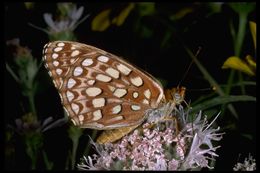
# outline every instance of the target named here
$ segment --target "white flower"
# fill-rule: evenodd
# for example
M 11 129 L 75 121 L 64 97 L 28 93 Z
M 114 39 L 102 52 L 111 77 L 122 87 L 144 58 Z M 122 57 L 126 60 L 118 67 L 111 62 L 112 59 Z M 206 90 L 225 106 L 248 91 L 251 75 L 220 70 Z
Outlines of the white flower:
M 62 16 L 59 16 L 59 20 L 57 19 L 53 19 L 53 18 L 52 14 L 48 13 L 44 13 L 43 18 L 45 19 L 44 20 L 48 26 L 48 29 L 46 29 L 36 26 L 33 24 L 29 23 L 29 25 L 46 33 L 50 35 L 62 32 L 70 31 L 71 32 L 76 29 L 78 25 L 84 21 L 90 15 L 87 15 L 80 20 L 84 10 L 84 8 L 82 5 L 81 7 L 77 9 L 76 5 L 67 3 L 58 3 L 58 9 L 65 9 L 66 12 L 61 11 L 66 14 Z
M 85 163 L 78 164 L 78 168 L 82 170 L 97 170 L 97 169 L 93 164 L 93 163 L 92 159 L 89 155 L 87 159 L 85 156 L 83 156 Z
M 237 163 L 233 169 L 235 171 L 255 171 L 256 169 L 256 161 L 249 153 L 249 157 L 247 158 L 245 158 L 244 163 Z
M 213 156 L 217 157 L 218 155 L 215 153 L 216 149 L 220 147 L 221 146 L 215 147 L 213 147 L 212 142 L 212 140 L 218 141 L 222 139 L 222 137 L 223 133 L 214 133 L 219 130 L 219 128 L 215 129 L 211 129 L 210 127 L 219 115 L 219 113 L 212 122 L 211 124 L 207 125 L 207 120 L 205 119 L 201 124 L 201 121 L 197 118 L 194 122 L 193 126 L 194 128 L 193 130 L 195 134 L 192 140 L 192 144 L 190 148 L 189 154 L 187 156 L 185 160 L 184 165 L 193 168 L 200 167 L 204 167 L 213 168 L 208 166 L 208 162 L 209 156 L 213 157 Z M 203 150 L 201 146 L 203 145 L 203 144 L 207 146 L 208 148 L 203 147 Z M 198 117 L 200 117 L 201 112 L 200 112 Z M 203 128 L 206 127 L 205 129 Z
M 82 19 L 79 23 L 78 21 L 82 15 L 84 10 L 84 7 L 79 7 L 81 8 L 77 9 L 76 6 L 73 6 L 68 13 L 68 15 L 67 17 L 60 20 L 53 20 L 52 15 L 53 14 L 45 13 L 44 14 L 44 19 L 48 26 L 49 26 L 50 30 L 51 33 L 55 33 L 63 31 L 67 31 L 68 30 L 72 31 L 76 28 L 78 24 L 82 22 L 83 21 Z M 87 15 L 84 19 L 84 21 L 86 17 L 88 17 Z

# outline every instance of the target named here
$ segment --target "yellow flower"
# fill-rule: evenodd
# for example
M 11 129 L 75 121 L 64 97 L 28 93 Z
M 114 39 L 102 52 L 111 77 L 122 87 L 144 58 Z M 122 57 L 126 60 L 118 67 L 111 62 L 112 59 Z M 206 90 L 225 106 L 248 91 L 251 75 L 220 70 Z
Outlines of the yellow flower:
M 234 56 L 229 57 L 224 63 L 222 67 L 224 69 L 231 68 L 237 70 L 238 70 L 247 74 L 251 76 L 254 76 L 255 75 L 255 71 L 251 68 L 254 67 L 250 65 L 250 63 L 252 63 L 254 64 L 256 68 L 256 64 L 255 62 L 253 63 L 252 59 L 252 58 L 249 54 L 246 58 L 247 60 L 247 62 L 242 60 L 238 57 Z M 249 63 L 248 64 L 248 59 L 251 62 Z
M 101 31 L 101 32 L 107 29 L 111 24 L 115 24 L 117 26 L 121 26 L 129 15 L 129 14 L 135 6 L 134 3 L 129 3 L 129 5 L 122 10 L 118 15 L 119 16 L 114 17 L 111 21 L 110 16 L 112 10 L 110 9 L 102 10 L 104 11 L 100 12 L 97 16 L 96 15 L 92 22 L 91 27 L 93 31 Z
M 238 70 L 247 74 L 251 76 L 255 76 L 256 74 L 256 63 L 252 56 L 248 55 L 245 57 L 245 61 L 240 58 L 236 56 L 232 56 L 227 59 L 224 63 L 222 67 L 224 69 L 230 68 L 233 69 Z M 255 50 L 256 48 L 256 23 L 250 21 L 249 23 L 252 36 L 254 44 Z
M 256 50 L 256 23 L 251 21 L 249 23 L 252 36 L 254 42 L 254 46 Z

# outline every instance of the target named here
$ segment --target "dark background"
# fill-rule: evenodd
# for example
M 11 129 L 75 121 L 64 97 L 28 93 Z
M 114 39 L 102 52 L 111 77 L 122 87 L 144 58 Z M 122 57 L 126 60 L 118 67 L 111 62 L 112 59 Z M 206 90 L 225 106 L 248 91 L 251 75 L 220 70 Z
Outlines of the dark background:
M 142 38 L 132 31 L 132 27 L 136 14 L 130 14 L 124 24 L 120 27 L 112 26 L 107 30 L 103 32 L 95 32 L 91 30 L 90 24 L 93 18 L 102 10 L 108 8 L 118 9 L 125 4 L 115 3 L 78 3 L 78 6 L 84 6 L 84 15 L 89 13 L 90 17 L 77 27 L 75 31 L 78 41 L 84 43 L 92 45 L 125 58 L 132 63 L 156 77 L 167 81 L 166 88 L 170 88 L 178 85 L 180 81 L 182 86 L 187 87 L 187 93 L 186 100 L 193 102 L 201 95 L 206 95 L 213 91 L 199 91 L 201 89 L 210 87 L 209 83 L 205 80 L 194 63 L 182 81 L 183 75 L 186 72 L 191 60 L 183 47 L 183 43 L 195 53 L 200 46 L 202 49 L 198 57 L 199 60 L 214 78 L 221 84 L 226 82 L 230 71 L 221 69 L 222 64 L 229 56 L 233 55 L 233 45 L 228 23 L 230 18 L 237 18 L 236 14 L 227 6 L 223 6 L 222 12 L 206 16 L 207 11 L 199 10 L 188 16 L 172 26 L 176 31 L 167 48 L 160 48 L 161 38 L 163 37 L 166 27 L 162 25 L 160 21 L 150 17 L 144 17 L 143 22 L 152 28 L 155 34 L 148 38 Z M 236 120 L 228 113 L 217 121 L 219 127 L 227 121 L 236 121 L 237 129 L 225 131 L 226 133 L 220 144 L 221 148 L 217 150 L 218 156 L 215 169 L 218 170 L 230 170 L 237 161 L 240 153 L 242 158 L 247 157 L 250 152 L 254 157 L 256 153 L 256 107 L 255 102 L 237 102 L 233 104 L 239 114 L 239 120 Z M 36 3 L 33 9 L 27 11 L 22 3 L 5 3 L 4 30 L 5 41 L 15 38 L 19 38 L 21 45 L 26 46 L 31 49 L 34 57 L 40 61 L 43 47 L 49 40 L 47 34 L 28 25 L 30 23 L 43 28 L 47 28 L 42 15 L 47 12 L 55 14 L 56 8 L 55 3 Z M 41 86 L 35 97 L 38 116 L 43 119 L 49 116 L 53 116 L 56 119 L 63 117 L 63 111 L 58 94 L 51 82 L 44 67 L 42 67 L 38 76 L 39 80 L 46 85 Z M 65 160 L 71 145 L 66 132 L 68 125 L 65 124 L 61 127 L 50 130 L 44 133 L 44 147 L 48 154 L 49 159 L 54 161 L 54 169 L 64 169 Z M 19 86 L 5 69 L 5 88 L 4 92 L 5 112 L 5 125 L 10 124 L 14 125 L 14 119 L 19 118 L 26 110 L 27 99 L 22 96 Z M 21 140 L 17 137 L 16 147 L 15 168 L 6 161 L 6 169 L 29 169 L 30 161 L 24 150 L 24 145 Z M 179 3 L 159 3 L 157 4 L 161 9 L 170 10 L 176 10 L 191 4 Z M 253 45 L 250 33 L 248 31 L 245 41 L 242 53 L 243 57 L 247 54 L 252 51 Z M 6 47 L 5 56 L 5 61 L 11 65 L 13 62 L 12 51 Z M 256 95 L 255 87 L 250 87 L 246 90 L 248 95 Z M 242 132 L 252 134 L 253 139 L 251 140 L 242 136 Z M 86 134 L 80 144 L 84 149 L 87 139 Z M 249 16 L 250 21 L 255 19 L 255 12 Z M 92 130 L 86 130 L 87 135 Z M 233 94 L 239 91 L 233 90 Z M 78 151 L 79 157 L 82 151 Z

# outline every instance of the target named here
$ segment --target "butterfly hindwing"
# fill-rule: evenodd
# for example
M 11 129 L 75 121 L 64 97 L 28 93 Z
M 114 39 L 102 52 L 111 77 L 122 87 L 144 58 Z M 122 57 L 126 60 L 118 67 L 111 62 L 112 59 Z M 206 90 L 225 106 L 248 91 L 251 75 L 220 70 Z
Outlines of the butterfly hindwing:
M 122 59 L 114 55 L 100 49 L 87 45 L 75 42 L 63 41 L 56 41 L 47 44 L 44 48 L 44 53 L 43 57 L 45 64 L 54 83 L 59 92 L 64 108 L 74 123 L 76 125 L 84 128 L 103 129 L 111 129 L 139 124 L 144 120 L 146 110 L 152 108 L 156 108 L 164 97 L 163 90 L 160 84 L 150 75 L 144 72 Z

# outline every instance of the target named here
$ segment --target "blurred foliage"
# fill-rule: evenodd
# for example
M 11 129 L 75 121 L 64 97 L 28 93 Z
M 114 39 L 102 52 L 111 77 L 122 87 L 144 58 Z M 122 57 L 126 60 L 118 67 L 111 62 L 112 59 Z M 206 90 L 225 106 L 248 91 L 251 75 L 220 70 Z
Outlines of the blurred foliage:
M 246 61 L 241 60 L 240 58 L 236 56 L 232 56 L 227 59 L 224 63 L 222 67 L 224 69 L 229 68 L 233 69 L 238 70 L 247 74 L 248 75 L 253 76 L 257 75 L 255 74 L 256 70 L 256 63 L 252 56 L 248 55 L 247 54 L 246 59 L 245 57 Z M 256 50 L 256 23 L 254 22 L 250 22 L 250 30 L 252 35 L 255 48 Z
M 44 36 L 48 35 L 48 41 L 57 40 L 78 40 L 78 35 L 84 36 L 79 40 L 87 41 L 89 36 L 94 35 L 96 43 L 104 42 L 103 37 L 122 32 L 124 37 L 120 39 L 129 41 L 129 37 L 133 37 L 127 48 L 132 53 L 130 57 L 135 55 L 134 50 L 155 51 L 146 45 L 150 42 L 156 43 L 160 55 L 158 60 L 165 61 L 160 56 L 164 56 L 165 51 L 170 51 L 182 48 L 201 73 L 201 78 L 216 89 L 208 94 L 203 94 L 191 103 L 194 112 L 202 110 L 211 115 L 217 114 L 221 110 L 221 116 L 219 121 L 226 132 L 241 131 L 240 119 L 248 119 L 249 114 L 240 113 L 241 107 L 233 106 L 238 103 L 244 103 L 255 104 L 256 96 L 253 88 L 253 94 L 251 88 L 256 86 L 255 78 L 256 74 L 256 23 L 250 20 L 249 16 L 255 13 L 255 3 L 227 3 L 221 2 L 197 3 L 163 3 L 147 2 L 111 4 L 107 3 L 85 4 L 65 3 L 49 4 L 56 12 L 50 13 L 46 6 L 36 3 L 26 2 L 22 5 L 25 10 L 38 10 L 45 13 L 37 21 L 44 21 L 43 27 L 35 26 L 30 18 L 26 19 L 29 25 L 43 32 L 36 45 L 30 40 L 31 47 L 37 46 L 40 51 L 43 45 Z M 52 84 L 40 79 L 40 75 L 47 76 L 47 72 L 41 68 L 40 57 L 34 56 L 28 48 L 20 45 L 18 40 L 7 41 L 7 45 L 16 47 L 13 52 L 13 60 L 7 56 L 6 70 L 19 87 L 22 94 L 27 99 L 19 100 L 23 110 L 15 121 L 9 122 L 13 128 L 7 128 L 5 136 L 5 157 L 8 161 L 6 166 L 10 169 L 20 169 L 14 165 L 24 161 L 16 159 L 18 140 L 17 136 L 20 136 L 24 144 L 24 150 L 31 162 L 31 167 L 26 169 L 57 169 L 56 163 L 60 160 L 51 159 L 52 152 L 45 149 L 45 134 L 50 134 L 42 129 L 51 119 L 43 120 L 38 103 L 45 99 L 34 100 L 39 91 L 39 86 L 48 88 Z M 232 54 L 221 58 L 226 60 L 221 67 L 227 69 L 222 71 L 219 66 L 219 73 L 223 72 L 227 77 L 226 81 L 219 81 L 214 74 L 209 72 L 208 65 L 199 59 L 185 43 L 194 38 L 188 37 L 184 41 L 182 37 L 198 25 L 205 25 L 206 21 L 214 21 L 216 15 L 223 17 L 228 21 L 225 25 L 231 30 L 226 30 L 232 41 L 223 40 L 233 48 Z M 63 169 L 76 169 L 76 163 L 82 155 L 81 151 L 91 152 L 87 132 L 94 140 L 98 131 L 78 129 L 70 124 L 64 128 L 68 131 L 67 137 L 70 141 L 69 147 L 64 153 L 66 157 Z M 242 130 L 241 134 L 254 141 L 254 135 Z M 164 86 L 170 85 L 171 81 L 158 76 Z M 206 38 L 209 40 L 213 39 L 214 32 L 226 27 L 221 26 L 212 32 L 212 38 Z M 251 42 L 254 47 L 252 51 L 246 45 Z M 58 135 L 53 143 L 63 140 Z M 114 35 L 110 39 L 111 45 L 116 39 Z M 44 109 L 48 109 L 48 103 L 40 103 L 44 105 Z M 254 116 L 249 113 L 252 119 L 250 123 L 254 123 Z M 223 51 L 214 46 L 215 51 Z M 63 125 L 65 121 L 59 121 L 59 125 Z M 92 16 L 87 21 L 88 13 Z M 97 8 L 92 10 L 88 5 Z M 122 45 L 116 44 L 119 50 Z M 174 59 L 175 63 L 179 63 L 178 59 Z M 18 35 L 22 39 L 24 35 Z M 43 164 L 41 166 L 40 157 Z M 44 97 L 48 96 L 47 92 Z
M 93 31 L 99 31 L 101 32 L 106 30 L 109 26 L 114 25 L 118 26 L 118 27 L 122 25 L 125 21 L 131 11 L 134 7 L 135 6 L 134 3 L 129 3 L 129 5 L 120 11 L 120 13 L 116 16 L 112 18 L 111 17 L 112 9 L 106 9 L 102 11 L 92 20 L 91 27 Z
M 24 4 L 27 10 L 33 9 L 35 4 L 36 3 L 30 2 L 24 2 Z

